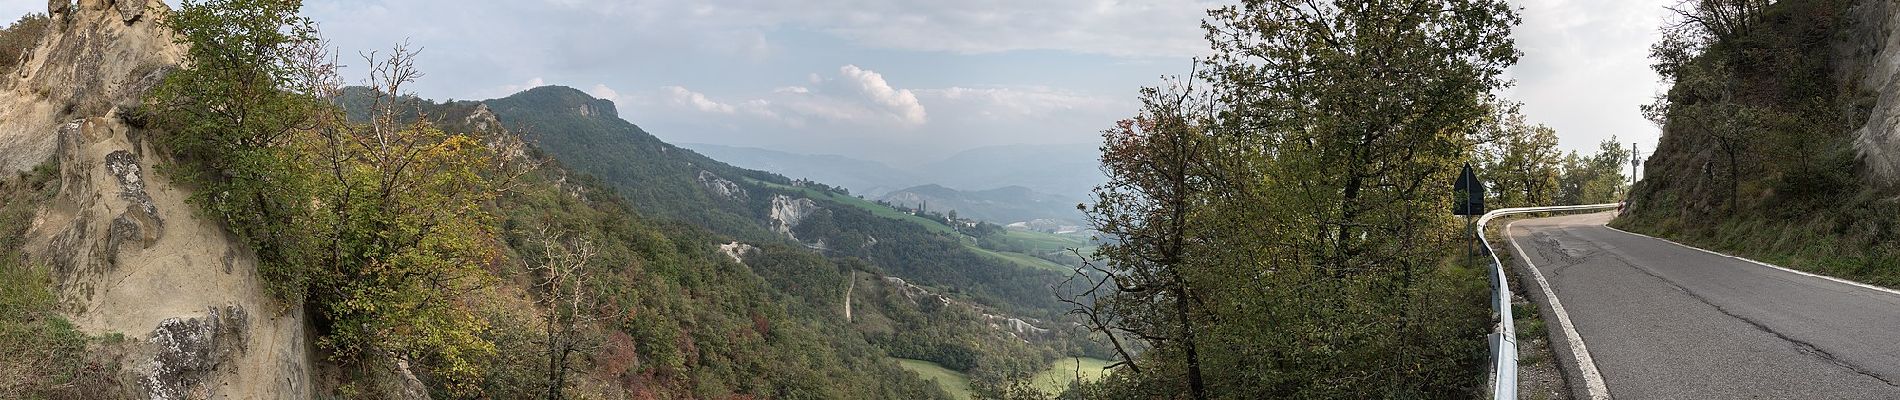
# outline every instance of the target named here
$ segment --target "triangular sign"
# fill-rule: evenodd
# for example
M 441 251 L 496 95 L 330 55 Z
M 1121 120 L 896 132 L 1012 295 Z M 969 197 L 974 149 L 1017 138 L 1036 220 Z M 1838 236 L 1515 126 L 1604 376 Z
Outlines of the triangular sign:
M 1465 163 L 1459 177 L 1454 186 L 1453 191 L 1458 197 L 1454 199 L 1454 215 L 1480 215 L 1484 213 L 1485 208 L 1484 204 L 1485 188 L 1482 182 L 1477 178 L 1470 164 Z

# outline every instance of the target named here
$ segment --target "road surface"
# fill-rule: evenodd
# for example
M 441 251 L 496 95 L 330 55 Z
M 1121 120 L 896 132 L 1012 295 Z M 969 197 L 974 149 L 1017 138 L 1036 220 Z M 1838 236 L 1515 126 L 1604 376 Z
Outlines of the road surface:
M 1605 227 L 1611 212 L 1516 221 L 1507 226 L 1508 235 L 1545 280 L 1543 285 L 1519 263 L 1523 290 L 1536 297 L 1553 338 L 1553 348 L 1579 398 L 1603 397 L 1590 392 L 1575 350 L 1541 286 L 1549 286 L 1592 364 L 1609 396 L 1622 399 L 1900 399 L 1900 294 L 1786 271 Z

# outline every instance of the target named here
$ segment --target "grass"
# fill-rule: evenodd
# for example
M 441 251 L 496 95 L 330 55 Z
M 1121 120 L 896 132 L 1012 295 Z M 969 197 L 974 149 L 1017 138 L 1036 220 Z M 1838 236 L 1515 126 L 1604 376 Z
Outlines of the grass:
M 1070 234 L 1057 234 L 1033 231 L 1010 229 L 1005 232 L 1005 240 L 1024 244 L 1036 252 L 1067 251 L 1068 249 L 1079 248 L 1087 250 L 1093 247 L 1087 237 Z
M 1052 396 L 1061 393 L 1069 388 L 1071 383 L 1076 381 L 1079 366 L 1080 379 L 1085 382 L 1094 382 L 1108 373 L 1104 368 L 1112 363 L 1107 360 L 1086 357 L 1061 358 L 1050 366 L 1031 378 L 1030 386 Z M 966 374 L 946 368 L 936 363 L 920 360 L 893 357 L 903 368 L 917 373 L 927 380 L 934 381 L 954 399 L 973 399 L 969 379 Z
M 1084 357 L 1058 359 L 1052 366 L 1032 377 L 1031 386 L 1051 395 L 1057 395 L 1068 389 L 1071 383 L 1076 381 L 1078 377 L 1085 382 L 1092 382 L 1099 379 L 1108 373 L 1104 368 L 1112 363 L 1107 360 Z
M 1019 253 L 1009 252 L 1000 252 L 981 248 L 974 245 L 970 245 L 966 244 L 966 247 L 978 253 L 1001 259 L 1026 268 L 1038 269 L 1062 273 L 1074 273 L 1071 268 L 1061 265 L 1039 258 Z
M 1696 247 L 1748 258 L 1793 269 L 1886 287 L 1900 287 L 1900 245 L 1896 245 L 1900 224 L 1893 216 L 1900 212 L 1900 206 L 1869 193 L 1864 193 L 1835 204 L 1823 205 L 1793 213 L 1804 217 L 1792 218 L 1766 215 L 1755 209 L 1732 216 L 1706 218 L 1694 222 L 1686 217 L 1655 212 L 1650 215 L 1633 215 L 1612 221 L 1612 226 L 1629 231 L 1667 239 Z
M 892 357 L 904 368 L 918 374 L 927 380 L 933 381 L 954 399 L 963 400 L 973 399 L 973 394 L 970 388 L 970 383 L 966 374 L 946 368 L 936 363 L 927 361 Z

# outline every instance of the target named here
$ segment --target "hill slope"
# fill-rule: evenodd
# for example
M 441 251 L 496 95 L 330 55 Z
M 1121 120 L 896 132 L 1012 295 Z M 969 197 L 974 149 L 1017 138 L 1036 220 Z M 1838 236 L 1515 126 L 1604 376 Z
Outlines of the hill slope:
M 571 169 L 599 177 L 624 195 L 636 208 L 656 216 L 689 222 L 748 243 L 786 242 L 824 250 L 828 255 L 860 257 L 891 274 L 921 283 L 947 288 L 976 297 L 985 303 L 1033 314 L 1054 316 L 1058 307 L 1046 286 L 1059 280 L 1062 274 L 1019 265 L 978 253 L 965 244 L 966 238 L 859 206 L 842 203 L 827 196 L 813 196 L 806 191 L 835 192 L 832 187 L 814 182 L 796 181 L 775 174 L 736 167 L 662 141 L 617 116 L 610 101 L 595 99 L 574 88 L 547 86 L 528 90 L 506 98 L 483 101 L 502 122 Z
M 1900 284 L 1900 249 L 1893 245 L 1900 236 L 1900 205 L 1893 201 L 1900 180 L 1894 177 L 1895 129 L 1891 117 L 1900 107 L 1900 85 L 1895 85 L 1894 52 L 1900 52 L 1900 14 L 1889 0 L 1800 0 L 1765 4 L 1746 30 L 1722 35 L 1712 34 L 1692 52 L 1659 60 L 1659 69 L 1673 75 L 1675 83 L 1659 105 L 1665 128 L 1657 149 L 1646 162 L 1643 180 L 1632 189 L 1630 211 L 1613 222 L 1615 226 L 1742 254 L 1783 265 L 1891 286 Z

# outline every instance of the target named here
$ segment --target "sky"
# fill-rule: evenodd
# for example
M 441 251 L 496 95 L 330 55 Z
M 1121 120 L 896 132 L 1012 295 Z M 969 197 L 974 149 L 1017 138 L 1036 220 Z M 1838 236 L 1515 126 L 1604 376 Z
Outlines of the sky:
M 669 142 L 737 145 L 813 154 L 836 154 L 906 166 L 920 165 L 972 147 L 1011 144 L 1093 143 L 1101 130 L 1136 111 L 1136 90 L 1188 72 L 1193 58 L 1208 52 L 1199 23 L 1215 0 L 705 0 L 530 0 L 508 1 L 426 0 L 305 0 L 305 12 L 344 55 L 344 65 L 363 65 L 358 53 L 389 48 L 404 41 L 421 50 L 417 65 L 427 74 L 411 86 L 422 96 L 439 100 L 496 98 L 539 85 L 567 85 L 616 102 L 621 116 Z M 1589 153 L 1611 136 L 1652 150 L 1659 130 L 1637 111 L 1661 89 L 1645 55 L 1665 12 L 1657 2 L 1640 0 L 1515 0 L 1525 21 L 1514 33 L 1524 57 L 1508 73 L 1517 83 L 1502 94 L 1521 103 L 1529 120 L 1557 128 L 1563 149 Z M 42 1 L 0 0 L 0 16 L 44 11 Z

